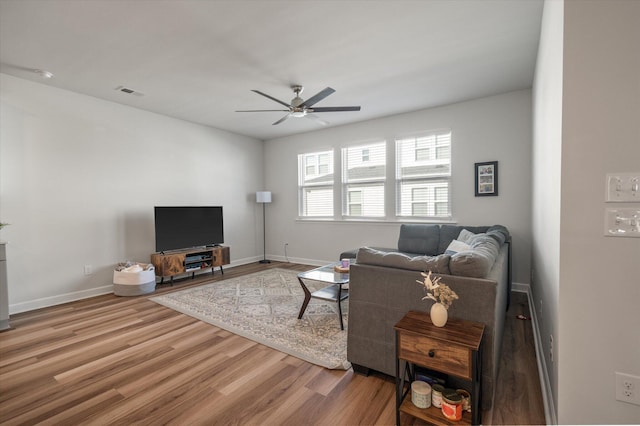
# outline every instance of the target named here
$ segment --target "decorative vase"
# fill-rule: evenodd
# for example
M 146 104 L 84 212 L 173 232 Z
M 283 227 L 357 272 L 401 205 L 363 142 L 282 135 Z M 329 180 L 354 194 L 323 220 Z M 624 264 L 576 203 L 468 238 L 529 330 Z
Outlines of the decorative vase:
M 433 324 L 438 327 L 444 327 L 448 319 L 448 313 L 446 308 L 443 304 L 439 303 L 434 303 L 431 308 L 430 313 L 430 317 Z

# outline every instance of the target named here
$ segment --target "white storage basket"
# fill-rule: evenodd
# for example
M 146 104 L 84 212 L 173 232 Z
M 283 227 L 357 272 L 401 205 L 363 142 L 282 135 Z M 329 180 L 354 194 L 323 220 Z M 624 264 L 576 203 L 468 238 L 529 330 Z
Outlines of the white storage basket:
M 120 271 L 114 270 L 113 282 L 114 284 L 114 294 L 118 296 L 133 296 L 151 293 L 155 291 L 156 280 L 154 267 L 147 264 L 138 263 L 142 270 L 133 272 L 124 270 Z

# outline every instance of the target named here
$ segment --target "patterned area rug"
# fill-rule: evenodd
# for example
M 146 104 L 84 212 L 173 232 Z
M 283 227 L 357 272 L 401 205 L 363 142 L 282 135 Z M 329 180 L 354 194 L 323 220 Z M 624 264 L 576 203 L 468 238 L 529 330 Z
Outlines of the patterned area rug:
M 336 303 L 312 298 L 301 320 L 297 318 L 304 299 L 304 294 L 297 278 L 298 272 L 284 269 L 269 270 L 187 289 L 150 298 L 150 300 L 257 342 L 320 366 L 331 369 L 347 369 L 351 367 L 346 357 L 348 302 L 342 302 L 345 331 L 340 330 Z M 322 288 L 328 284 L 314 281 L 304 280 L 311 292 Z

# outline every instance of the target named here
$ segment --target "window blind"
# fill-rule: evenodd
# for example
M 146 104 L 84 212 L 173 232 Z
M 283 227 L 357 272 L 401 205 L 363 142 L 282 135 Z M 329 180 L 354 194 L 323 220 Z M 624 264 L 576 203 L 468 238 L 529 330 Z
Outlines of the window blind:
M 384 217 L 385 193 L 384 189 L 386 177 L 386 142 L 382 141 L 374 143 L 347 147 L 342 149 L 343 183 L 343 215 L 351 217 Z
M 451 217 L 450 204 L 451 150 L 451 131 L 434 133 L 396 140 L 396 212 L 397 216 L 416 217 Z
M 333 157 L 333 150 L 301 154 L 298 157 L 299 169 L 299 215 L 306 217 L 332 217 L 334 213 L 333 209 L 334 179 L 333 166 L 334 162 Z

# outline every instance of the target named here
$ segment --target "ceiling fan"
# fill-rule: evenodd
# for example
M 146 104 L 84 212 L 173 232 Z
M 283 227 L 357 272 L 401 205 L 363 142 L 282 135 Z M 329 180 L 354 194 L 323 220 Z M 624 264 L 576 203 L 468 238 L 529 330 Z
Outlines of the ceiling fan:
M 291 100 L 290 104 L 273 97 L 258 90 L 252 90 L 252 91 L 270 99 L 286 107 L 288 109 L 262 110 L 240 110 L 235 112 L 273 112 L 277 111 L 288 112 L 285 116 L 272 124 L 276 125 L 281 123 L 290 117 L 297 117 L 295 118 L 305 117 L 313 119 L 323 125 L 327 125 L 327 122 L 318 118 L 312 113 L 329 112 L 356 111 L 360 111 L 361 107 L 357 106 L 329 107 L 312 107 L 317 103 L 336 91 L 332 88 L 328 87 L 322 90 L 315 95 L 305 101 L 299 96 L 304 90 L 303 86 L 299 85 L 290 86 L 295 93 L 295 97 Z

